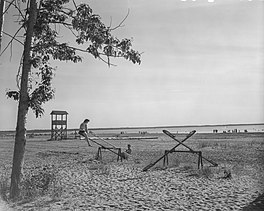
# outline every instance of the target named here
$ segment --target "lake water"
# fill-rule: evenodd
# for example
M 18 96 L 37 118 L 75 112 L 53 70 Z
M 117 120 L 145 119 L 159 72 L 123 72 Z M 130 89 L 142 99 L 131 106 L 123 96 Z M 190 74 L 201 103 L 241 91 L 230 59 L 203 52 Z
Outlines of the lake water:
M 162 130 L 166 129 L 167 130 L 174 133 L 188 133 L 191 131 L 196 130 L 197 133 L 211 133 L 215 132 L 220 133 L 232 133 L 236 132 L 238 133 L 251 132 L 249 133 L 256 132 L 264 132 L 264 124 L 233 124 L 231 125 L 224 125 L 192 126 L 174 126 L 154 127 L 150 127 L 120 128 L 98 129 L 93 129 L 98 133 L 145 133 L 143 132 L 152 133 L 162 133 Z
M 117 128 L 90 128 L 91 131 L 93 131 L 98 134 L 99 133 L 110 134 L 135 133 L 139 134 L 150 133 L 163 133 L 162 130 L 167 130 L 173 133 L 188 133 L 196 129 L 196 133 L 212 133 L 217 131 L 217 133 L 246 133 L 244 132 L 253 133 L 260 132 L 264 133 L 264 124 L 260 123 L 262 124 L 241 124 L 219 125 L 187 126 L 172 126 L 150 127 L 139 127 Z M 8 136 L 13 137 L 15 135 L 15 131 L 0 131 L 0 136 Z M 33 133 L 38 134 L 36 133 L 45 134 L 50 134 L 50 130 L 46 129 L 48 130 L 34 130 L 36 131 L 30 130 L 28 132 L 28 134 Z M 74 133 L 79 130 L 77 129 L 68 129 L 68 133 Z

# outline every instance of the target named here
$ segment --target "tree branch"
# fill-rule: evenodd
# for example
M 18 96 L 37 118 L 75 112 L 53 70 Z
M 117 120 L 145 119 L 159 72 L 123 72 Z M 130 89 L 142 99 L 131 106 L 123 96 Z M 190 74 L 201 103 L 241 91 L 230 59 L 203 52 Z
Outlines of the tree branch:
M 76 10 L 77 10 L 77 6 L 75 0 L 72 0 Z
M 18 89 L 20 90 L 20 84 L 19 86 L 20 82 L 19 84 L 20 80 L 19 82 L 20 78 L 20 74 L 23 62 L 23 59 L 24 53 L 23 53 L 20 60 L 18 71 L 16 77 L 16 81 Z
M 5 14 L 8 10 L 15 0 L 12 0 L 12 2 L 7 1 L 5 1 L 9 3 L 9 4 L 5 10 L 3 14 Z
M 129 15 L 130 11 L 130 9 L 128 9 L 127 15 L 125 17 L 117 26 L 113 28 L 109 28 L 109 31 L 112 31 L 118 29 L 116 28 L 124 27 L 122 25 L 125 21 Z
M 23 18 L 25 19 L 25 17 L 18 6 L 14 3 L 16 1 L 14 0 L 12 2 L 6 1 L 10 4 L 9 5 L 6 10 L 5 12 L 8 10 L 11 5 L 12 5 L 17 9 L 19 13 L 22 17 Z
M 110 63 L 109 57 L 108 56 L 108 61 L 106 61 L 100 56 L 98 56 L 99 59 L 105 63 L 110 67 L 111 66 L 117 66 L 117 65 Z
M 14 35 L 5 48 L 1 53 L 0 56 L 4 55 L 3 54 L 13 41 L 14 39 L 15 41 L 15 38 L 18 33 L 23 27 L 24 26 L 21 26 Z
M 12 38 L 21 44 L 24 45 L 23 42 L 17 39 L 11 35 L 3 31 L 2 32 L 2 33 Z
M 118 58 L 123 57 L 121 56 L 115 56 L 109 55 L 102 53 L 97 53 L 99 54 L 98 57 L 98 58 L 109 66 L 117 66 L 117 65 L 110 63 L 109 57 Z M 67 46 L 68 48 L 81 52 L 86 53 L 90 53 L 86 50 L 70 46 Z M 37 48 L 46 48 L 52 45 L 48 44 L 45 44 L 43 45 L 36 45 L 33 47 L 32 48 L 32 49 Z M 101 57 L 103 56 L 107 56 L 108 57 L 108 61 L 107 61 Z M 53 48 L 55 46 L 60 46 L 59 44 L 57 45 L 56 44 L 52 44 Z M 103 55 L 101 56 L 99 55 Z
M 68 26 L 72 26 L 72 24 L 64 22 L 56 21 L 50 21 L 49 24 L 60 24 Z
M 77 38 L 78 37 L 74 32 L 70 26 L 66 25 L 63 24 L 64 27 L 71 31 L 72 34 Z

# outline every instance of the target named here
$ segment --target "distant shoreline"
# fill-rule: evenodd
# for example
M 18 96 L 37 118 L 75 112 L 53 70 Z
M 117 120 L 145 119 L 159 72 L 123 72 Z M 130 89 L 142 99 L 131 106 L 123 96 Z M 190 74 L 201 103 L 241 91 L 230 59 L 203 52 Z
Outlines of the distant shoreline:
M 238 124 L 232 123 L 234 124 L 215 124 L 209 125 L 211 124 L 199 125 L 185 125 L 171 126 L 173 125 L 165 126 L 167 125 L 161 126 L 145 126 L 119 127 L 114 127 L 96 128 L 88 128 L 91 130 L 123 130 L 140 129 L 149 129 L 168 128 L 182 128 L 199 127 L 199 128 L 206 127 L 220 127 L 241 126 L 245 126 L 260 125 L 264 125 L 264 123 L 247 123 L 249 124 L 243 123 L 236 123 Z M 51 130 L 49 129 L 30 129 L 26 131 L 29 132 L 46 132 Z M 5 133 L 12 133 L 16 131 L 14 130 L 1 130 L 0 132 Z M 69 128 L 68 131 L 72 131 L 77 130 L 77 128 Z
M 172 126 L 173 125 L 167 126 L 147 126 L 137 127 L 139 126 L 131 127 L 122 127 L 104 128 L 89 128 L 92 130 L 111 130 L 128 129 L 147 129 L 164 128 L 180 128 L 197 127 L 215 127 L 232 126 L 242 126 L 259 125 L 264 125 L 264 123 L 255 123 L 257 124 L 251 123 L 247 124 L 243 123 L 239 124 L 223 124 L 205 125 L 190 125 Z

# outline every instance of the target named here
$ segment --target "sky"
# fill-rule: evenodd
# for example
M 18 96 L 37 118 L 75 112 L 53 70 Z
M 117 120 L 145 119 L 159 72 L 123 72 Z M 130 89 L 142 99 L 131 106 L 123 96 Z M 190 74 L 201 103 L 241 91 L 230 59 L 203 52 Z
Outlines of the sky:
M 217 0 L 209 2 L 205 0 L 187 1 L 173 0 L 154 0 L 150 1 L 134 0 L 91 0 L 86 2 L 93 8 L 93 12 L 99 14 L 106 25 L 116 26 L 123 20 L 129 9 L 129 15 L 122 26 L 112 33 L 119 38 L 133 38 L 133 48 L 142 53 L 142 64 L 136 65 L 123 59 L 113 59 L 112 61 L 116 66 L 109 67 L 104 63 L 95 59 L 90 55 L 83 55 L 83 62 L 76 64 L 69 62 L 52 62 L 57 67 L 53 84 L 56 91 L 55 98 L 44 105 L 45 113 L 41 118 L 36 119 L 32 111 L 28 112 L 27 129 L 47 129 L 51 127 L 50 112 L 54 110 L 64 110 L 68 112 L 68 128 L 78 128 L 81 122 L 86 118 L 91 120 L 89 124 L 90 128 L 150 126 L 187 125 L 245 123 L 264 123 L 264 117 L 264 60 L 264 0 Z M 0 58 L 0 130 L 13 130 L 16 126 L 17 108 L 18 104 L 5 96 L 6 90 L 16 88 L 15 78 L 22 50 L 20 44 L 14 43 Z M 4 30 L 8 32 L 14 32 L 14 18 L 10 11 L 5 18 Z M 59 28 L 63 38 L 73 44 L 74 40 L 69 33 Z M 6 45 L 10 38 L 4 37 L 2 47 Z

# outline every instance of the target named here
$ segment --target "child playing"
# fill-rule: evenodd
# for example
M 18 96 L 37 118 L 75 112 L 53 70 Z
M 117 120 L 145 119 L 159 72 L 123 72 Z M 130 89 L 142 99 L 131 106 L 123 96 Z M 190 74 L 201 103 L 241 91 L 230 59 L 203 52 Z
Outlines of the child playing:
M 126 149 L 126 153 L 131 154 L 132 150 L 131 151 L 131 146 L 132 145 L 128 144 L 128 149 Z

